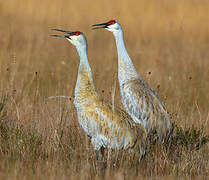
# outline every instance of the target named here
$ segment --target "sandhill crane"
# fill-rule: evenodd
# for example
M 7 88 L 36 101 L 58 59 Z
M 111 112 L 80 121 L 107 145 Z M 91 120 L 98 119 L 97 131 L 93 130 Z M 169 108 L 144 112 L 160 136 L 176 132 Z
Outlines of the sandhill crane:
M 74 104 L 77 111 L 78 121 L 81 127 L 87 136 L 91 138 L 91 142 L 96 152 L 96 159 L 98 159 L 99 154 L 99 150 L 101 150 L 102 156 L 104 159 L 104 148 L 115 149 L 131 149 L 135 147 L 138 147 L 140 158 L 141 159 L 145 153 L 146 131 L 143 126 L 139 127 L 132 121 L 130 116 L 124 111 L 116 107 L 114 107 L 108 102 L 102 99 L 96 90 L 92 76 L 92 72 L 88 61 L 87 48 L 87 42 L 84 33 L 77 31 L 74 32 L 56 29 L 51 29 L 53 30 L 65 33 L 64 35 L 51 35 L 57 37 L 63 37 L 75 46 L 80 57 L 80 62 L 78 72 L 77 80 L 74 95 Z
M 124 44 L 122 27 L 120 25 L 117 20 L 111 20 L 107 23 L 97 24 L 93 25 L 93 29 L 105 29 L 113 33 L 116 41 L 117 50 L 118 56 L 118 78 L 120 86 L 120 92 L 122 103 L 125 109 L 135 122 L 142 124 L 145 128 L 148 134 L 151 132 L 156 131 L 162 143 L 167 140 L 170 135 L 172 131 L 172 126 L 169 115 L 158 95 L 142 78 L 136 71 L 131 59 L 128 54 Z

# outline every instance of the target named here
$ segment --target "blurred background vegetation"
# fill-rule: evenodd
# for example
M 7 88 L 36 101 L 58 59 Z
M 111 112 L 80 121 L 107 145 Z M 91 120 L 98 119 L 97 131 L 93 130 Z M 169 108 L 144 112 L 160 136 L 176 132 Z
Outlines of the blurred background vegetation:
M 36 179 L 47 178 L 51 179 L 64 178 L 102 178 L 98 170 L 99 166 L 95 164 L 93 150 L 88 140 L 78 126 L 75 110 L 73 104 L 73 96 L 79 60 L 76 50 L 71 44 L 63 39 L 50 38 L 51 28 L 57 28 L 74 31 L 78 30 L 84 32 L 87 37 L 88 45 L 89 59 L 97 89 L 104 97 L 110 100 L 116 83 L 116 104 L 121 107 L 117 77 L 117 54 L 113 35 L 105 31 L 91 31 L 91 24 L 106 22 L 112 19 L 117 19 L 123 27 L 126 46 L 136 68 L 139 73 L 161 96 L 172 117 L 172 121 L 178 126 L 177 133 L 184 145 L 194 134 L 195 143 L 208 133 L 209 125 L 209 25 L 209 1 L 205 0 L 134 0 L 130 1 L 124 0 L 107 1 L 39 0 L 9 0 L 5 1 L 0 0 L 0 95 L 1 99 L 0 110 L 1 115 L 0 122 L 0 156 L 2 160 L 0 164 L 0 178 L 5 179 L 27 179 L 32 177 Z M 105 176 L 107 178 L 112 177 L 116 179 L 130 177 L 134 178 L 144 176 L 168 176 L 172 179 L 177 175 L 191 176 L 193 175 L 204 176 L 208 175 L 208 144 L 202 149 L 191 153 L 188 149 L 179 149 L 175 157 L 170 158 L 166 150 L 165 156 L 156 148 L 144 164 L 141 172 L 130 175 L 134 168 L 137 169 L 135 158 L 126 154 L 120 159 L 116 152 L 117 168 L 113 168 L 115 162 L 110 161 Z M 65 95 L 71 97 L 68 99 L 47 99 L 48 96 Z

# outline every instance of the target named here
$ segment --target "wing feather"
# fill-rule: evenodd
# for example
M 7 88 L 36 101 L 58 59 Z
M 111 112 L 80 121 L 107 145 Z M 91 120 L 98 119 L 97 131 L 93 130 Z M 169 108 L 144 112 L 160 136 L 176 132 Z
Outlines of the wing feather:
M 147 85 L 144 81 L 138 80 L 134 80 L 126 82 L 122 85 L 120 89 L 121 91 L 121 96 L 122 102 L 129 115 L 131 116 L 136 123 L 140 123 L 141 124 L 145 127 L 148 132 L 154 126 L 156 126 L 157 121 L 161 121 L 162 118 L 169 118 L 169 116 L 157 93 Z M 170 119 L 167 120 L 170 121 Z

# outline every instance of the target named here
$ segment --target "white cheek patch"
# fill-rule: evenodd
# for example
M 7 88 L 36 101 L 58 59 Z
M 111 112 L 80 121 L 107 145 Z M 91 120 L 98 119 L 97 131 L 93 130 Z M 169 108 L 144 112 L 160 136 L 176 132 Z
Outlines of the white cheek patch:
M 112 25 L 111 24 L 110 29 L 115 30 L 119 30 L 119 27 L 117 23 L 116 23 Z
M 68 38 L 67 39 L 71 44 L 72 42 L 72 40 Z

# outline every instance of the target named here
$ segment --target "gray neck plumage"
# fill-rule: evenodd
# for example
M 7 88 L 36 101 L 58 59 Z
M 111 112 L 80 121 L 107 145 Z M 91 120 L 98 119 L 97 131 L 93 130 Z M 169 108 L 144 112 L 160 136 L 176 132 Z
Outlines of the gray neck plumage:
M 80 58 L 79 71 L 77 72 L 87 71 L 89 74 L 92 81 L 93 81 L 92 76 L 92 72 L 88 61 L 87 48 L 88 47 L 84 46 L 82 47 L 76 47 L 78 53 Z
M 96 91 L 93 80 L 92 73 L 88 60 L 87 49 L 87 47 L 83 46 L 85 47 L 77 47 L 77 51 L 80 57 L 80 62 L 78 70 L 77 80 L 75 90 L 75 98 L 80 101 L 81 99 L 85 99 L 86 98 L 91 94 Z
M 117 49 L 118 57 L 118 77 L 120 85 L 121 85 L 127 81 L 134 78 L 140 78 L 136 71 L 132 62 L 129 56 L 125 47 L 124 41 L 123 38 L 123 32 L 121 28 L 118 32 L 113 33 L 115 37 Z

